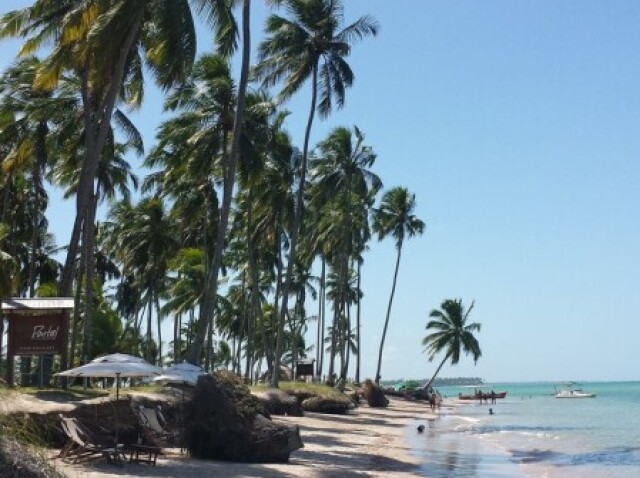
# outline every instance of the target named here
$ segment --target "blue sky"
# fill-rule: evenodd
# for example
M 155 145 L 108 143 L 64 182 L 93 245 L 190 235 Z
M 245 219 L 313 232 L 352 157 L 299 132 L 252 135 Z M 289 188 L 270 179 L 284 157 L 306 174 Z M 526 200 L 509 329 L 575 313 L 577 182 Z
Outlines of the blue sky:
M 459 1 L 369 0 L 345 2 L 347 21 L 365 13 L 374 16 L 382 26 L 379 36 L 354 46 L 350 63 L 357 77 L 344 109 L 315 124 L 311 144 L 319 142 L 332 127 L 358 125 L 379 156 L 375 168 L 387 188 L 402 184 L 417 194 L 417 215 L 428 223 L 425 235 L 406 243 L 387 341 L 382 378 L 430 376 L 437 364 L 428 363 L 420 345 L 429 311 L 447 297 L 477 302 L 472 317 L 483 324 L 479 338 L 484 355 L 475 367 L 468 357 L 455 367 L 443 367 L 443 376 L 481 376 L 488 380 L 637 380 L 636 362 L 640 324 L 636 298 L 640 289 L 640 187 L 640 3 L 633 0 L 603 1 L 508 0 L 475 2 Z M 363 341 L 364 375 L 373 376 L 395 259 L 392 242 L 372 243 L 364 268 Z M 136 121 L 150 147 L 161 113 L 162 96 L 150 90 Z M 310 97 L 305 89 L 286 105 L 292 113 L 287 124 L 295 142 L 301 146 Z M 51 222 L 60 244 L 68 240 L 73 205 L 54 200 Z M 261 1 L 253 0 L 253 42 L 259 41 L 266 10 Z M 0 67 L 7 66 L 16 50 L 17 42 L 0 42 Z M 210 42 L 204 34 L 199 51 L 210 51 Z

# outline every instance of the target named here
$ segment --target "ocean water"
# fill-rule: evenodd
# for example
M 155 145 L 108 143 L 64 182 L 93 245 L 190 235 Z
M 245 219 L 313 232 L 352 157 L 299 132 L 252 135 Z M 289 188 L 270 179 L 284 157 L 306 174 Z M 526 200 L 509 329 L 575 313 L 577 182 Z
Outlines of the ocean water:
M 573 478 L 583 477 L 596 478 L 640 477 L 640 382 L 584 382 L 581 387 L 586 391 L 597 393 L 595 398 L 573 399 L 555 399 L 553 383 L 491 384 L 495 391 L 508 391 L 507 397 L 492 405 L 472 403 L 451 409 L 443 409 L 438 419 L 429 421 L 419 416 L 407 432 L 407 436 L 416 454 L 423 458 L 423 475 L 431 477 L 453 478 L 466 477 L 490 478 L 515 477 Z M 444 387 L 438 390 L 445 396 L 455 397 L 461 392 L 467 394 L 469 389 L 454 387 Z M 416 428 L 420 423 L 425 425 L 425 433 L 417 433 Z M 489 414 L 489 407 L 495 411 L 494 415 Z

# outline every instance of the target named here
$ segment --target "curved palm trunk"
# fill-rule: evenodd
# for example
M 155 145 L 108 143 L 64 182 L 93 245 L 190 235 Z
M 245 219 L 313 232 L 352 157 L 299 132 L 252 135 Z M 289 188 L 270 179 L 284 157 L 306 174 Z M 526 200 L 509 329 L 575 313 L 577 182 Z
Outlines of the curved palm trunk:
M 428 392 L 431 387 L 432 384 L 435 380 L 442 367 L 445 363 L 446 361 L 449 357 L 449 355 L 445 355 L 445 356 L 432 377 L 423 387 L 423 390 Z
M 136 16 L 132 21 L 129 31 L 120 47 L 118 61 L 113 70 L 104 98 L 97 106 L 97 111 L 92 105 L 94 98 L 90 97 L 87 77 L 88 72 L 86 67 L 83 73 L 82 92 L 84 113 L 86 154 L 79 181 L 76 198 L 76 218 L 58 290 L 60 297 L 67 297 L 71 291 L 82 221 L 88 215 L 88 211 L 92 206 L 93 186 L 100 157 L 106 140 L 118 93 L 122 83 L 127 58 L 134 42 L 138 35 L 141 27 L 145 5 L 143 3 Z M 88 224 L 89 233 L 93 234 L 94 225 Z M 96 122 L 94 114 L 98 117 Z
M 326 263 L 324 255 L 322 257 L 320 290 L 318 296 L 318 310 L 317 327 L 316 350 L 316 376 L 320 378 L 322 371 L 322 366 L 323 344 L 322 339 L 323 321 L 322 319 L 324 298 Z
M 398 251 L 393 281 L 392 288 L 387 310 L 386 318 L 383 330 L 379 351 L 378 362 L 375 381 L 378 385 L 382 376 L 380 374 L 381 370 L 381 366 L 383 350 L 385 340 L 389 321 L 392 304 L 395 292 L 400 261 L 401 257 L 402 243 L 398 244 Z
M 288 305 L 288 297 L 291 286 L 294 266 L 296 257 L 299 232 L 302 220 L 304 200 L 304 193 L 307 170 L 307 162 L 311 128 L 315 114 L 317 99 L 317 60 L 313 67 L 312 84 L 312 99 L 305 134 L 302 159 L 300 167 L 300 181 L 297 193 L 295 214 L 293 230 L 291 236 L 289 256 L 282 296 L 282 302 L 280 313 L 276 342 L 275 365 L 275 369 L 279 371 L 280 363 L 280 357 L 283 346 L 283 340 L 285 321 Z M 271 385 L 277 388 L 279 385 L 279 374 L 275 373 L 273 376 Z
M 251 0 L 244 0 L 242 12 L 243 24 L 243 44 L 241 74 L 238 88 L 237 103 L 234 118 L 233 137 L 231 153 L 225 173 L 223 192 L 223 200 L 218 227 L 216 246 L 212 263 L 207 279 L 207 284 L 200 310 L 199 325 L 196 337 L 187 354 L 186 360 L 194 365 L 198 362 L 208 329 L 212 326 L 212 320 L 217 294 L 219 270 L 222 262 L 222 254 L 233 194 L 236 166 L 238 162 L 245 106 L 245 102 L 248 79 L 251 48 L 250 25 L 250 10 Z

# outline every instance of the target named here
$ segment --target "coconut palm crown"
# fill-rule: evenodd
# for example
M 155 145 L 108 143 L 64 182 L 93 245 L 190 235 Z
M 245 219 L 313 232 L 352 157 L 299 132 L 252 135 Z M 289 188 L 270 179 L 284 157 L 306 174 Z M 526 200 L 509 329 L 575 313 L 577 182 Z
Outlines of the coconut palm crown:
M 475 364 L 482 354 L 481 349 L 478 341 L 473 333 L 481 330 L 481 323 L 468 323 L 469 316 L 474 307 L 475 302 L 472 302 L 468 309 L 465 309 L 461 299 L 448 299 L 443 301 L 439 309 L 433 309 L 428 316 L 433 319 L 428 322 L 426 327 L 427 331 L 433 331 L 423 338 L 422 343 L 425 347 L 425 352 L 429 354 L 429 361 L 433 361 L 436 355 L 445 352 L 443 359 L 430 381 L 423 387 L 428 390 L 431 384 L 435 379 L 441 368 L 448 359 L 453 366 L 459 362 L 461 353 L 472 356 Z

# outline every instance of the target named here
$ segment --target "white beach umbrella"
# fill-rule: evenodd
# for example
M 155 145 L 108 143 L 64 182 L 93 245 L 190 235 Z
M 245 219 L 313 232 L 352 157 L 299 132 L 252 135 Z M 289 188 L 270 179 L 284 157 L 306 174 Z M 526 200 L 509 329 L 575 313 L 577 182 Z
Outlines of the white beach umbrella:
M 162 374 L 154 378 L 154 382 L 170 385 L 170 384 L 187 385 L 191 385 L 195 386 L 200 375 L 205 375 L 206 373 L 201 367 L 185 362 L 178 364 L 176 364 L 166 369 L 164 369 Z
M 98 358 L 84 365 L 55 374 L 56 376 L 69 377 L 85 377 L 108 378 L 116 378 L 116 398 L 119 398 L 120 378 L 131 377 L 146 377 L 158 375 L 162 373 L 161 369 L 148 363 L 141 359 L 131 356 L 135 361 L 117 361 L 124 354 L 113 354 L 118 356 L 115 361 L 106 360 L 108 356 Z
M 136 363 L 144 363 L 149 364 L 143 358 L 127 354 L 115 353 L 101 356 L 94 359 L 90 362 L 97 363 L 99 362 L 108 363 L 135 362 Z

